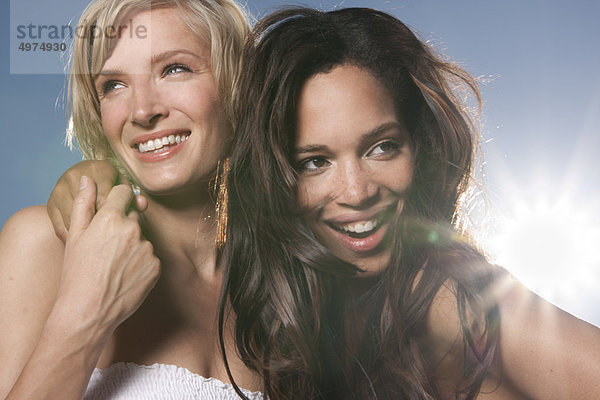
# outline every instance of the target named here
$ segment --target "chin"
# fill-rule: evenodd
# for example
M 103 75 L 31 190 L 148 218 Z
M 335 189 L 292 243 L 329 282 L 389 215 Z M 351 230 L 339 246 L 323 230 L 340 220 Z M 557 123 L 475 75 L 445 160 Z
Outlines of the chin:
M 391 254 L 389 238 L 384 239 L 375 249 L 367 252 L 354 252 L 341 245 L 340 242 L 330 235 L 327 229 L 321 229 L 315 234 L 320 240 L 335 256 L 344 261 L 355 266 L 357 270 L 355 277 L 362 278 L 377 276 L 388 268 L 391 259 Z
M 372 262 L 356 262 L 352 263 L 358 268 L 357 273 L 354 277 L 360 278 L 364 278 L 376 276 L 382 273 L 388 268 L 389 264 L 389 256 L 384 260 L 380 260 Z

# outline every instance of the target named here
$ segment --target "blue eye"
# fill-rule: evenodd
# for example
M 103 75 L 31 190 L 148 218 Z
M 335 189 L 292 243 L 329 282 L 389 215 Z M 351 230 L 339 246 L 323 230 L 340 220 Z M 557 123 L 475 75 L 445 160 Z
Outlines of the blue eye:
M 109 80 L 101 84 L 101 95 L 104 95 L 114 90 L 124 86 L 121 82 L 114 80 Z
M 301 162 L 298 167 L 298 172 L 315 172 L 321 169 L 326 167 L 329 163 L 325 158 L 321 157 L 312 157 L 307 159 L 306 159 Z
M 191 70 L 188 66 L 181 64 L 171 64 L 166 67 L 163 72 L 163 76 L 171 75 L 176 74 L 183 72 L 191 72 Z

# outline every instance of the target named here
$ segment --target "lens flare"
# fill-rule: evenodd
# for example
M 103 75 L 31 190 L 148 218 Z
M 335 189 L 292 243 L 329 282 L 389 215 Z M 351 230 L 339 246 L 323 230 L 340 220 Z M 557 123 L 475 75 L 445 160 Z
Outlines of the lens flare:
M 488 243 L 490 252 L 496 263 L 504 267 L 530 288 L 546 299 L 565 308 L 576 309 L 586 304 L 578 304 L 580 291 L 593 291 L 600 281 L 600 228 L 594 220 L 597 215 L 590 206 L 589 210 L 566 197 L 552 200 L 541 197 L 533 201 L 528 201 L 524 199 L 514 202 L 511 213 L 500 223 L 497 235 L 490 239 Z

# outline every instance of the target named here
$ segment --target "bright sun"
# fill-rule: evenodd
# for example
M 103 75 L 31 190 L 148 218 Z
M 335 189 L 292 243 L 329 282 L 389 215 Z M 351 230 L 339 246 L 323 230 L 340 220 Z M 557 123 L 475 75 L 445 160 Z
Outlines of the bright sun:
M 532 201 L 521 199 L 514 202 L 511 213 L 499 223 L 498 234 L 488 241 L 489 249 L 496 263 L 506 268 L 530 288 L 545 298 L 557 304 L 568 302 L 576 302 L 580 290 L 592 290 L 600 281 L 600 229 L 594 222 L 593 213 L 571 201 L 566 197 L 556 199 L 539 198 Z

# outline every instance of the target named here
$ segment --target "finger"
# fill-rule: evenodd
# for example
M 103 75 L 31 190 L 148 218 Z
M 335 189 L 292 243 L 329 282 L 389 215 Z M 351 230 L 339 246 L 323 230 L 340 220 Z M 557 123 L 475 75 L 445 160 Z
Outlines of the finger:
M 65 242 L 66 240 L 70 222 L 70 213 L 66 211 L 66 215 L 63 215 L 63 210 L 72 210 L 72 196 L 61 187 L 60 180 L 56 187 L 52 191 L 48 200 L 47 207 L 46 209 L 54 229 L 55 233 L 61 241 Z
M 65 242 L 67 238 L 68 229 L 65 225 L 62 215 L 59 208 L 58 208 L 49 200 L 47 208 L 47 212 L 51 220 L 56 235 L 61 241 Z
M 77 235 L 84 231 L 87 228 L 95 213 L 96 186 L 91 179 L 84 175 L 80 179 L 80 190 L 73 202 L 73 208 L 71 214 L 72 218 L 71 225 L 68 236 Z
M 91 166 L 91 178 L 95 181 L 98 191 L 96 202 L 96 209 L 99 210 L 107 199 L 109 194 L 114 186 L 118 184 L 120 180 L 118 171 L 113 164 L 107 161 L 95 161 Z
M 79 186 L 79 182 L 73 183 L 70 175 L 66 173 L 60 177 L 51 193 L 47 203 L 47 212 L 53 225 L 55 232 L 60 239 L 65 241 L 70 225 L 70 213 L 72 209 L 73 200 L 78 192 L 72 189 L 75 185 Z
M 126 214 L 131 204 L 133 197 L 133 192 L 130 186 L 124 184 L 120 184 L 113 187 L 108 195 L 106 200 L 103 204 L 101 209 L 98 211 L 99 213 L 105 210 L 108 212 L 118 212 L 124 214 Z
M 127 218 L 131 219 L 138 223 L 139 223 L 140 216 L 138 212 L 134 210 L 132 210 L 127 213 Z

